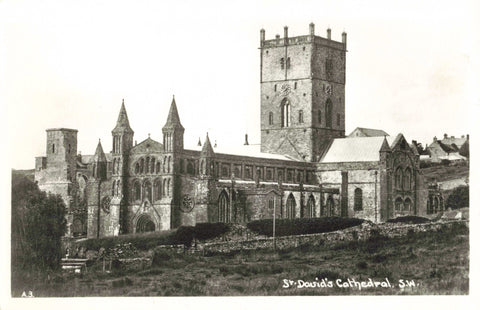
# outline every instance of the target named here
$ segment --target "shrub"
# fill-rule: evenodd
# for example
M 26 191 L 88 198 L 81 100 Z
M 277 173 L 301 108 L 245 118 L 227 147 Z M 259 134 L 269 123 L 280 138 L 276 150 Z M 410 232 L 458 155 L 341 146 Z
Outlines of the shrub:
M 455 188 L 449 196 L 446 201 L 446 208 L 457 209 L 464 208 L 468 208 L 469 206 L 469 186 L 460 186 Z
M 387 220 L 388 223 L 404 223 L 417 224 L 430 222 L 430 220 L 428 218 L 416 216 L 402 216 L 404 217 L 399 217 L 392 219 Z
M 201 240 L 205 240 L 218 237 L 230 231 L 230 226 L 224 223 L 219 222 L 217 223 L 197 223 L 194 229 L 194 235 L 196 239 Z
M 355 218 L 329 217 L 325 217 L 321 218 L 308 218 L 286 219 L 282 219 L 276 220 L 276 226 L 275 230 L 276 236 L 284 236 L 293 235 L 310 234 L 328 232 L 339 230 L 359 225 L 364 222 L 364 220 Z M 247 224 L 247 227 L 251 230 L 262 235 L 272 236 L 273 228 L 273 219 L 266 219 L 264 220 L 259 220 L 253 221 Z

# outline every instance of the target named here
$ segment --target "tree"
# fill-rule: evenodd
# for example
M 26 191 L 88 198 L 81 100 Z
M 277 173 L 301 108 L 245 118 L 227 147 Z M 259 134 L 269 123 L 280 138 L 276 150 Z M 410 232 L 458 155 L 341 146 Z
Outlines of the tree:
M 62 198 L 58 195 L 47 194 L 39 190 L 38 186 L 27 178 L 13 174 L 12 181 L 12 274 L 18 271 L 39 270 L 44 271 L 57 269 L 60 265 L 60 260 L 62 255 L 61 238 L 65 235 L 66 229 L 66 209 Z
M 454 209 L 467 208 L 469 207 L 469 186 L 458 186 L 460 187 L 456 187 L 447 199 L 446 204 L 446 208 Z

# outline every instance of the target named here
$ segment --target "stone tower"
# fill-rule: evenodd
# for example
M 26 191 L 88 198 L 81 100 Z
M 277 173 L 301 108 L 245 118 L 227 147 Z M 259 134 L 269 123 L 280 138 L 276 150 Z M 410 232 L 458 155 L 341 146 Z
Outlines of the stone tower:
M 36 157 L 35 174 L 35 180 L 38 184 L 39 188 L 43 191 L 59 194 L 65 203 L 67 211 L 67 236 L 71 236 L 72 233 L 70 225 L 72 224 L 73 216 L 71 206 L 73 199 L 73 192 L 76 182 L 77 137 L 77 130 L 64 128 L 55 128 L 53 129 L 47 129 L 46 157 Z
M 288 38 L 288 28 L 284 27 L 284 35 L 282 39 L 278 34 L 274 40 L 265 40 L 265 32 L 262 28 L 260 33 L 261 73 L 260 79 L 261 85 L 261 151 L 271 153 L 284 154 L 300 160 L 311 161 L 317 161 L 333 138 L 344 137 L 345 133 L 345 80 L 346 58 L 346 33 L 342 33 L 342 42 L 338 42 L 331 39 L 331 30 L 327 28 L 327 38 L 320 37 L 315 35 L 313 22 L 310 26 L 309 35 Z
M 175 98 L 173 97 L 166 122 L 162 129 L 163 134 L 164 162 L 164 194 L 170 202 L 171 208 L 171 221 L 170 226 L 173 228 L 179 227 L 180 223 L 179 205 L 180 201 L 180 186 L 176 186 L 181 180 L 176 175 L 175 167 L 179 167 L 180 162 L 179 153 L 183 152 L 184 145 L 183 141 L 184 135 L 184 128 L 181 124 L 175 100 Z
M 120 232 L 124 233 L 128 232 L 128 196 L 127 185 L 129 156 L 129 152 L 133 145 L 133 138 L 134 132 L 130 127 L 128 118 L 123 99 L 116 126 L 112 131 L 112 138 L 113 142 L 112 149 L 112 199 L 111 203 L 113 207 L 116 205 L 120 207 Z

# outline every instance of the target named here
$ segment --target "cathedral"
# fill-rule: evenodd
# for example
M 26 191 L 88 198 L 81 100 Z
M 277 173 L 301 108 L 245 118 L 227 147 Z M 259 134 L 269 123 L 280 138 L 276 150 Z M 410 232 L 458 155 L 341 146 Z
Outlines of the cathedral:
M 357 217 L 380 223 L 396 216 L 425 214 L 428 196 L 419 167 L 419 155 L 401 133 L 393 137 L 380 130 L 360 131 L 374 134 L 356 134 L 345 137 L 345 89 L 347 34 L 343 32 L 341 42 L 332 40 L 329 28 L 326 37 L 316 36 L 313 22 L 307 35 L 290 37 L 286 26 L 282 39 L 278 34 L 274 39 L 266 40 L 264 29 L 260 31 L 261 145 L 249 145 L 247 135 L 243 146 L 228 148 L 212 145 L 208 135 L 193 149 L 184 148 L 184 130 L 174 97 L 162 130 L 163 141 L 155 141 L 149 137 L 137 144 L 134 140 L 134 131 L 130 125 L 125 105 L 122 101 L 117 122 L 112 131 L 112 150 L 106 153 L 99 140 L 94 156 L 77 153 L 77 130 L 64 128 L 47 129 L 46 156 L 36 158 L 35 179 L 41 190 L 61 195 L 67 206 L 68 236 L 93 238 L 171 229 L 203 222 L 243 223 L 257 219 L 318 217 L 327 216 Z

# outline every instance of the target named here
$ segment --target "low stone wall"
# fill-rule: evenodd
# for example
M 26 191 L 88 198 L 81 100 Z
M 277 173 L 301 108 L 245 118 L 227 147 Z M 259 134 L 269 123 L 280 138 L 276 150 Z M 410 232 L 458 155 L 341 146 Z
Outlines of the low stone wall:
M 457 223 L 465 223 L 468 228 L 469 223 L 465 220 L 459 221 L 443 221 L 431 223 L 419 224 L 403 224 L 385 223 L 379 224 L 365 223 L 361 225 L 343 230 L 334 232 L 304 235 L 286 236 L 276 238 L 276 249 L 286 249 L 299 247 L 307 245 L 310 246 L 335 245 L 345 242 L 360 240 L 366 240 L 371 237 L 378 234 L 389 237 L 398 237 L 407 235 L 411 231 L 415 233 L 420 232 L 437 231 L 444 228 L 448 228 Z M 273 244 L 273 238 L 268 237 L 258 239 L 237 241 L 197 244 L 197 251 L 215 253 L 226 253 L 234 251 L 272 248 Z

